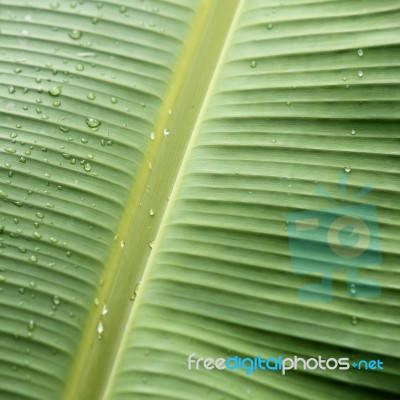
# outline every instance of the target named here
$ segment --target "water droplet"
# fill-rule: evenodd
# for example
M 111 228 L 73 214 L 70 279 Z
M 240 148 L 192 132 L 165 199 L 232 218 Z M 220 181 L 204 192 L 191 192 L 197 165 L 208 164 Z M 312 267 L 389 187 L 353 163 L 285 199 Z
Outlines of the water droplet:
M 72 252 L 71 251 L 67 251 L 66 254 L 67 257 L 71 257 L 72 256 Z
M 125 247 L 125 242 L 126 241 L 122 240 L 120 242 L 120 247 L 123 248 Z
M 36 214 L 37 218 L 42 219 L 44 218 L 44 214 L 40 212 L 37 212 Z
M 90 117 L 86 119 L 86 123 L 88 127 L 93 128 L 95 128 L 101 125 L 101 122 L 98 120 L 94 118 Z
M 54 10 L 55 10 L 59 8 L 59 2 L 53 2 L 50 4 L 50 8 Z
M 354 283 L 350 284 L 350 294 L 353 296 L 355 296 L 357 293 L 356 287 Z
M 61 300 L 59 296 L 55 295 L 54 295 L 52 299 L 52 303 L 56 306 L 60 305 L 61 304 Z
M 361 71 L 358 71 L 358 77 L 363 77 L 364 73 L 363 75 L 363 71 L 359 70 Z
M 170 135 L 170 131 L 166 128 L 165 127 L 163 132 L 165 137 L 168 137 Z
M 67 133 L 69 132 L 69 128 L 64 126 L 61 126 L 60 124 L 59 128 L 62 132 Z
M 101 337 L 101 336 L 104 331 L 104 327 L 102 323 L 103 322 L 99 322 L 97 329 L 97 331 L 99 335 L 99 340 Z
M 0 282 L 5 282 L 6 281 L 6 277 L 4 275 L 0 275 Z
M 267 29 L 270 30 L 274 29 L 273 28 L 273 24 L 272 23 L 268 23 L 267 25 Z
M 87 95 L 87 99 L 91 100 L 95 100 L 96 99 L 95 95 L 91 92 Z
M 84 70 L 84 66 L 81 64 L 79 64 L 75 66 L 75 69 L 78 71 L 83 71 Z
M 25 292 L 25 288 L 19 288 L 19 290 L 18 290 L 20 294 L 24 294 Z
M 155 140 L 155 136 L 154 132 L 151 132 L 150 134 L 150 138 L 151 140 Z
M 94 300 L 94 303 L 97 307 L 99 304 L 99 299 L 96 297 Z
M 35 231 L 33 235 L 35 238 L 42 238 L 42 234 L 36 231 Z
M 149 215 L 152 216 L 156 215 L 155 214 L 154 210 L 152 209 L 149 210 Z
M 79 30 L 74 30 L 68 34 L 71 39 L 76 40 L 80 39 L 82 36 L 82 32 Z
M 351 171 L 351 166 L 346 166 L 345 165 L 344 170 L 346 173 L 350 173 Z
M 16 149 L 12 148 L 5 148 L 4 151 L 8 153 L 16 153 Z
M 353 128 L 351 131 L 352 136 L 353 135 L 357 134 L 356 133 L 356 132 Z
M 12 203 L 18 207 L 22 207 L 23 203 L 19 201 L 13 201 Z
M 36 283 L 34 281 L 30 281 L 29 284 L 29 285 L 31 288 L 35 288 L 36 287 Z
M 108 312 L 108 310 L 106 304 L 104 304 L 102 310 L 102 312 L 101 312 L 104 317 Z
M 360 57 L 362 57 L 364 55 L 364 51 L 361 49 L 359 49 L 358 52 L 357 52 Z
M 0 198 L 3 198 L 8 197 L 7 193 L 4 191 L 0 189 Z
M 90 163 L 86 163 L 84 166 L 84 170 L 88 172 L 92 169 L 90 168 L 92 168 Z
M 258 63 L 254 60 L 252 60 L 250 64 L 251 68 L 254 68 L 252 69 L 256 68 L 257 64 Z
M 155 241 L 153 240 L 154 241 L 150 241 L 148 244 L 151 249 L 153 249 L 154 245 L 155 245 Z
M 58 87 L 56 86 L 52 88 L 47 92 L 52 96 L 55 97 L 60 95 L 61 93 L 61 89 Z
M 353 316 L 351 320 L 352 325 L 357 325 L 358 323 L 358 318 L 355 316 Z
M 8 91 L 10 94 L 14 94 L 15 92 L 15 87 L 11 85 L 10 87 L 9 85 Z
M 31 255 L 29 258 L 29 261 L 33 263 L 36 263 L 38 260 L 36 256 L 35 255 Z
M 30 332 L 34 331 L 35 327 L 35 323 L 34 320 L 30 320 L 28 324 L 28 329 Z
M 117 99 L 114 97 L 111 98 L 111 103 L 114 104 L 118 103 L 117 102 Z

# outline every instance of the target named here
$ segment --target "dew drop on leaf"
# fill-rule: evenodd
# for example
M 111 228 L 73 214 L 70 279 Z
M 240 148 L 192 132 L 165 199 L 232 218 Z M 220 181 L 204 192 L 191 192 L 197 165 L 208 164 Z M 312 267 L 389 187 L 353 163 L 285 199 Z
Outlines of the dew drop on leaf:
M 98 120 L 94 118 L 90 117 L 89 116 L 86 120 L 86 123 L 88 127 L 93 128 L 99 127 L 101 124 L 102 123 Z
M 61 301 L 60 297 L 56 295 L 54 295 L 52 299 L 52 303 L 57 306 L 60 305 Z
M 51 88 L 48 93 L 52 96 L 55 97 L 60 95 L 61 93 L 61 89 L 59 87 L 55 86 L 56 87 Z
M 35 323 L 34 320 L 30 320 L 28 324 L 28 329 L 30 332 L 34 331 L 35 327 Z
M 102 310 L 102 315 L 104 316 L 108 313 L 108 309 L 106 305 L 107 304 L 104 304 Z
M 74 30 L 68 34 L 71 39 L 76 40 L 80 39 L 82 36 L 82 32 L 79 30 Z

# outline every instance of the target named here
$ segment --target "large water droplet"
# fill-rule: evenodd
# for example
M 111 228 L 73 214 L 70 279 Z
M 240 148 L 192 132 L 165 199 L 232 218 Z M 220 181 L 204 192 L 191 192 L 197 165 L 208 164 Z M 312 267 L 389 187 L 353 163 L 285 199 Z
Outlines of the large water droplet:
M 258 63 L 254 60 L 252 60 L 250 64 L 250 67 L 254 69 L 255 67 L 256 69 L 257 64 Z
M 82 36 L 82 32 L 79 30 L 74 30 L 68 34 L 71 39 L 76 40 L 80 39 Z
M 351 166 L 346 166 L 345 165 L 344 170 L 346 173 L 350 173 L 351 171 Z
M 61 89 L 59 87 L 55 86 L 56 87 L 51 88 L 48 92 L 50 95 L 55 97 L 60 95 L 61 93 Z
M 88 127 L 93 128 L 99 127 L 101 125 L 101 121 L 98 120 L 94 118 L 90 117 L 86 119 L 86 123 Z
M 357 52 L 360 57 L 362 57 L 364 55 L 364 51 L 361 49 L 359 49 L 358 52 Z

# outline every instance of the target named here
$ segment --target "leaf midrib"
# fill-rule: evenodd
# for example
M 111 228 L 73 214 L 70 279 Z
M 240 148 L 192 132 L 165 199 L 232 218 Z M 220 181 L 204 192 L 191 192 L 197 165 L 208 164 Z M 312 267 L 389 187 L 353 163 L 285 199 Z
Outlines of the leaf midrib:
M 165 219 L 165 213 L 170 193 L 175 193 L 188 152 L 188 148 L 200 123 L 202 114 L 206 104 L 226 48 L 227 38 L 232 32 L 232 22 L 241 6 L 242 0 L 233 0 L 228 3 L 203 0 L 193 20 L 192 27 L 185 40 L 172 77 L 153 128 L 156 135 L 155 141 L 151 141 L 133 181 L 128 200 L 106 263 L 104 267 L 103 283 L 98 286 L 97 295 L 98 305 L 92 305 L 82 336 L 64 393 L 64 399 L 99 399 L 106 398 L 110 387 L 119 355 L 127 335 L 128 328 L 140 301 L 140 294 L 133 305 L 130 296 L 148 268 L 151 250 L 148 243 L 158 237 L 161 221 Z M 102 320 L 104 325 L 104 333 L 100 341 L 97 337 L 97 325 L 101 318 L 101 311 L 103 304 L 107 304 L 109 312 Z M 164 127 L 171 131 L 170 137 L 164 139 L 163 134 Z M 151 208 L 155 210 L 155 216 L 148 215 Z M 125 246 L 121 249 L 121 240 L 125 241 Z M 153 163 L 152 170 L 149 170 L 149 162 Z

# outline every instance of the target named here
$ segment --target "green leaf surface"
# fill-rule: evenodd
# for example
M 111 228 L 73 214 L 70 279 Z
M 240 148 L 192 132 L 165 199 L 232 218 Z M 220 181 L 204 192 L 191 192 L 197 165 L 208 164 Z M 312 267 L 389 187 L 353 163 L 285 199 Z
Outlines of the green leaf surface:
M 400 338 L 399 193 L 400 6 L 395 0 L 172 1 L 44 1 L 0 0 L 0 267 L 0 399 L 117 400 L 121 399 L 210 400 L 289 399 L 316 400 L 397 399 L 399 395 Z M 333 273 L 332 302 L 303 302 L 298 295 L 304 285 L 321 282 L 326 254 L 303 254 L 307 263 L 319 265 L 315 273 L 295 273 L 287 222 L 292 212 L 327 209 L 339 213 L 342 206 L 376 205 L 382 262 L 357 266 L 358 277 L 379 283 L 379 297 L 363 297 L 356 285 L 350 293 L 346 267 Z M 188 370 L 188 355 L 199 357 L 278 357 L 380 359 L 385 363 L 383 371 L 298 370 L 282 375 L 280 371 Z M 373 189 L 361 198 L 358 194 L 369 184 Z

